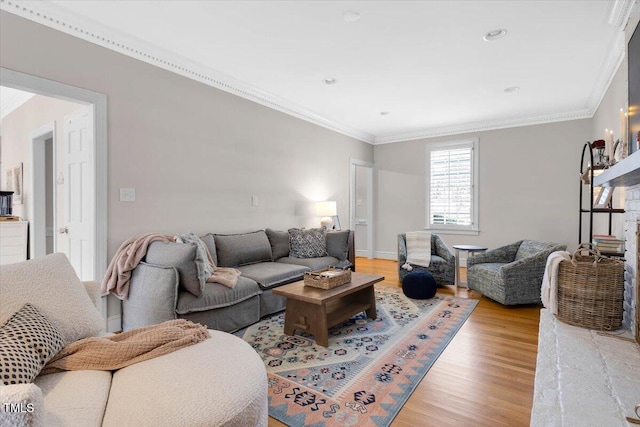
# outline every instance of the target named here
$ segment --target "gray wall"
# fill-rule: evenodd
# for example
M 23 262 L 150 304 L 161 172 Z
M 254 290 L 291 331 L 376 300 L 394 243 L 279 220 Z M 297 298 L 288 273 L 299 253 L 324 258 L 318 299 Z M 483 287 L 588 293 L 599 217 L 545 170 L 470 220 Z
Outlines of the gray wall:
M 447 244 L 478 244 L 492 248 L 522 239 L 533 239 L 560 242 L 574 248 L 577 242 L 578 216 L 578 185 L 579 157 L 582 146 L 591 136 L 591 120 L 571 121 L 482 132 L 375 146 L 375 160 L 377 171 L 377 256 L 396 258 L 396 235 L 401 232 L 422 229 L 425 224 L 425 190 L 426 144 L 438 141 L 447 141 L 471 137 L 479 137 L 479 236 L 440 233 Z
M 0 66 L 101 93 L 108 96 L 108 253 L 110 258 L 122 242 L 133 235 L 151 231 L 169 234 L 188 231 L 199 233 L 244 231 L 269 227 L 316 226 L 320 220 L 303 208 L 311 200 L 329 199 L 338 201 L 338 213 L 341 218 L 348 218 L 349 157 L 373 161 L 372 146 L 205 85 L 1 11 L 0 18 Z M 119 202 L 120 187 L 135 187 L 137 200 L 134 204 Z M 258 196 L 258 207 L 251 206 L 251 196 Z

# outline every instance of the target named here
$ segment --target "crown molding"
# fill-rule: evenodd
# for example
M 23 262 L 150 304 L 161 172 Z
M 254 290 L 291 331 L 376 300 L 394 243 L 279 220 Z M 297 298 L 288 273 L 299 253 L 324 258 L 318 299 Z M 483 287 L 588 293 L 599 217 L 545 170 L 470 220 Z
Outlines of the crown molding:
M 0 0 L 0 9 L 18 16 L 101 46 L 221 90 L 306 121 L 370 144 L 374 142 L 374 136 L 368 133 L 329 119 L 285 99 L 257 88 L 223 73 L 132 36 L 127 35 L 114 29 L 80 16 L 57 5 L 47 2 L 21 2 L 14 0 Z
M 392 143 L 409 141 L 437 137 L 456 135 L 467 133 L 519 127 L 557 122 L 590 118 L 593 116 L 593 111 L 585 109 L 577 111 L 554 114 L 550 115 L 530 116 L 505 120 L 483 121 L 472 123 L 433 128 L 411 133 L 393 135 L 381 137 L 376 137 L 374 145 L 378 145 Z
M 623 30 L 628 20 L 633 6 L 638 0 L 616 0 L 609 3 L 607 17 L 607 23 L 620 29 Z
M 267 92 L 192 60 L 73 13 L 55 4 L 43 1 L 35 2 L 21 2 L 14 0 L 0 0 L 0 10 L 5 11 L 81 39 L 224 91 L 300 119 L 370 144 L 383 144 L 466 133 L 589 118 L 593 117 L 625 55 L 624 28 L 629 17 L 633 6 L 639 0 L 617 0 L 611 4 L 605 17 L 608 23 L 617 27 L 621 30 L 611 41 L 608 57 L 602 64 L 598 79 L 591 90 L 584 109 L 576 111 L 547 115 L 500 120 L 491 120 L 450 126 L 429 128 L 415 132 L 383 136 L 375 136 L 369 133 L 329 119 L 276 95 Z

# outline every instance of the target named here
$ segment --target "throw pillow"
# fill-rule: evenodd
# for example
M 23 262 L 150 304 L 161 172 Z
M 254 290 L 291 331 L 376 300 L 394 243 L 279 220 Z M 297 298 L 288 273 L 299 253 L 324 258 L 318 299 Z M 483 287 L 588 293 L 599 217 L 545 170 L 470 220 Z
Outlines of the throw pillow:
M 26 304 L 8 320 L 0 329 L 0 376 L 4 385 L 31 383 L 49 360 L 63 348 L 63 338 L 48 320 L 32 304 Z
M 205 235 L 200 237 L 200 238 L 204 243 L 207 247 L 212 258 L 213 262 L 215 266 L 218 266 L 218 262 L 214 236 L 212 233 L 209 233 Z
M 27 384 L 18 384 L 0 387 L 0 426 L 15 427 L 37 427 L 44 426 L 44 414 L 45 414 L 43 397 L 41 389 L 35 384 L 31 383 Z M 12 406 L 15 407 L 14 405 L 18 406 L 19 410 L 12 410 Z
M 209 252 L 205 244 L 198 236 L 193 233 L 187 233 L 183 234 L 176 234 L 175 236 L 176 242 L 181 243 L 194 245 L 196 248 L 196 252 L 194 261 L 196 265 L 200 287 L 198 296 L 200 296 L 204 290 L 205 282 L 210 278 L 214 271 L 214 265 L 212 265 L 209 259 Z
M 273 260 L 288 256 L 290 251 L 290 237 L 288 231 L 278 231 L 267 228 L 265 231 L 269 240 L 271 246 L 272 252 Z
M 2 265 L 0 275 L 0 324 L 4 323 L 26 303 L 30 303 L 38 308 L 39 312 L 49 320 L 62 336 L 66 345 L 83 338 L 97 335 L 105 330 L 106 324 L 86 291 L 85 287 L 76 274 L 73 268 L 64 254 L 56 253 L 44 257 L 13 264 Z
M 348 230 L 342 231 L 328 232 L 326 236 L 326 241 L 327 251 L 328 255 L 335 257 L 342 261 L 347 260 L 348 256 L 349 248 L 349 237 L 350 231 Z
M 178 272 L 180 286 L 189 292 L 196 296 L 200 296 L 205 283 L 201 283 L 198 274 L 198 269 L 195 261 L 196 257 L 196 249 L 195 245 L 172 242 L 167 242 L 155 241 L 149 245 L 145 259 L 148 264 L 163 266 L 175 267 Z
M 311 258 L 327 256 L 326 243 L 326 228 L 300 229 L 293 228 L 289 229 L 290 241 L 290 256 L 296 258 Z

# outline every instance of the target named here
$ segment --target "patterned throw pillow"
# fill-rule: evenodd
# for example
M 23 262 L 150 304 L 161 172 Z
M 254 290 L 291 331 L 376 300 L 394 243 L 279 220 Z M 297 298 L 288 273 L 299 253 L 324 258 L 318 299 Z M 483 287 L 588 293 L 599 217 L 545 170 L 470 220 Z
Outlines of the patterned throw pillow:
M 289 256 L 296 258 L 311 258 L 327 256 L 326 243 L 326 228 L 300 229 L 293 228 L 288 230 L 290 237 L 290 251 Z
M 44 316 L 32 305 L 27 303 L 19 311 L 12 315 L 0 329 L 0 377 L 4 385 L 31 383 L 48 361 L 64 347 L 62 336 Z

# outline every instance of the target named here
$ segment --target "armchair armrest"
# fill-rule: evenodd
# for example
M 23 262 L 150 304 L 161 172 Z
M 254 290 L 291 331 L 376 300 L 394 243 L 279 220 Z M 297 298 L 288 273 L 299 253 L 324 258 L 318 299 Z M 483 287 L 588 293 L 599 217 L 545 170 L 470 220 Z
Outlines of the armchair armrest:
M 397 238 L 398 246 L 398 266 L 399 268 L 406 263 L 407 256 L 406 241 L 406 234 L 402 233 L 403 234 L 398 234 Z
M 99 311 L 100 308 L 100 302 L 101 298 L 100 293 L 100 284 L 96 281 L 83 281 L 84 286 L 86 291 L 94 305 Z
M 551 253 L 558 250 L 562 250 L 562 246 L 555 246 L 546 250 L 510 263 L 505 265 L 501 268 L 502 274 L 504 275 L 505 283 L 512 283 L 537 285 L 541 285 L 542 279 L 548 258 Z
M 483 263 L 509 263 L 514 261 L 517 251 L 523 241 L 519 241 L 514 243 L 481 253 L 477 254 L 467 259 L 467 267 L 471 267 L 473 265 Z
M 124 331 L 139 327 L 148 326 L 177 318 L 176 311 L 179 280 L 178 272 L 175 267 L 160 266 L 141 262 L 132 272 L 128 298 L 122 301 L 122 326 Z
M 450 250 L 446 244 L 439 235 L 433 235 L 434 238 L 435 248 L 432 248 L 432 253 L 443 258 L 447 263 L 455 263 L 455 257 L 451 250 Z

